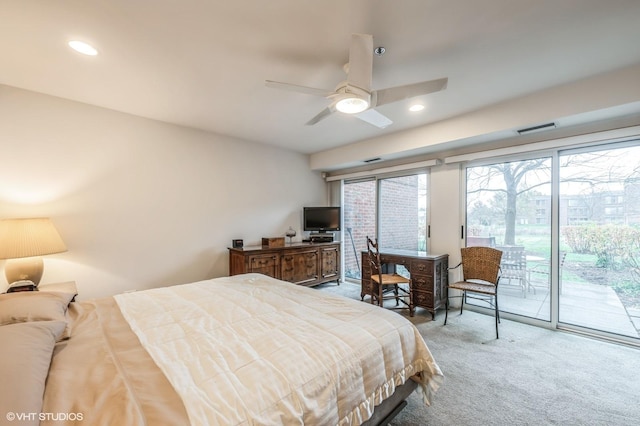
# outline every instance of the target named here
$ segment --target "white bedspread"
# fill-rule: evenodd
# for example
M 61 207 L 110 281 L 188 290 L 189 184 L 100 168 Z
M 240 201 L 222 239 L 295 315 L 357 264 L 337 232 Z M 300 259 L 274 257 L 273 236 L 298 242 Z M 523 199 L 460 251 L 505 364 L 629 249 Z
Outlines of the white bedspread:
M 412 376 L 419 381 L 427 404 L 442 380 L 442 374 L 417 329 L 398 313 L 361 302 L 280 281 L 258 274 L 247 274 L 115 296 L 123 315 L 143 345 L 182 398 L 192 424 L 197 425 L 359 425 L 370 417 L 374 407 Z

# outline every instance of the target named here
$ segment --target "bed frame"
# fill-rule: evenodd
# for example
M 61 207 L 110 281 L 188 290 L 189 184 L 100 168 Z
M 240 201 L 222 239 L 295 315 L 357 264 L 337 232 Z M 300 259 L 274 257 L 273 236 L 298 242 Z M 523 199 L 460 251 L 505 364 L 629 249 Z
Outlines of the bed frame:
M 376 407 L 371 418 L 362 424 L 362 426 L 383 426 L 388 424 L 407 404 L 406 399 L 417 387 L 417 383 L 410 379 L 402 385 L 396 388 L 396 390 L 392 396 L 383 401 L 380 405 Z

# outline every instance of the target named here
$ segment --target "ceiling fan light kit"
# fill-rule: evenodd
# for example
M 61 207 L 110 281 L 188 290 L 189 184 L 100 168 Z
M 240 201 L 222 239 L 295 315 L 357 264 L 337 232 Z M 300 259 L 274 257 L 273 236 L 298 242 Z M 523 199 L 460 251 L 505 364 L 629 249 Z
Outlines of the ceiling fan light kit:
M 92 46 L 84 42 L 75 40 L 73 40 L 68 42 L 68 45 L 73 49 L 79 53 L 89 56 L 96 56 L 98 53 L 96 49 Z
M 366 100 L 355 97 L 351 97 L 340 100 L 336 104 L 336 109 L 340 112 L 348 114 L 356 114 L 365 111 L 369 107 L 369 103 Z
M 305 124 L 313 125 L 326 118 L 336 111 L 353 115 L 359 119 L 379 128 L 384 128 L 393 123 L 389 118 L 376 111 L 375 107 L 439 91 L 446 88 L 449 79 L 444 78 L 377 90 L 371 90 L 372 80 L 373 54 L 382 55 L 385 49 L 381 47 L 374 49 L 373 44 L 373 36 L 366 34 L 352 34 L 349 52 L 349 61 L 344 68 L 347 75 L 346 81 L 339 84 L 334 91 L 327 90 L 268 80 L 264 81 L 267 87 L 294 91 L 302 93 L 326 97 L 332 103 Z

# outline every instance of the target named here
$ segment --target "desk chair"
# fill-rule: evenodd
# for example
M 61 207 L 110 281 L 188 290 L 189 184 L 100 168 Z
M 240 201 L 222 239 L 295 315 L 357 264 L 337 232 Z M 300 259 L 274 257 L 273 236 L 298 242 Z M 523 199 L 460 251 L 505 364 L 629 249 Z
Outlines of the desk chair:
M 383 272 L 383 266 L 381 262 L 377 238 L 374 243 L 374 241 L 367 236 L 368 257 L 371 268 L 371 304 L 377 303 L 380 307 L 384 307 L 384 300 L 395 299 L 396 303 L 396 307 L 391 309 L 403 309 L 408 308 L 411 317 L 413 317 L 414 311 L 412 288 L 410 279 L 396 273 L 389 274 Z M 400 303 L 406 306 L 400 307 Z
M 460 314 L 462 314 L 464 304 L 468 293 L 471 293 L 471 298 L 485 302 L 494 308 L 495 314 L 496 340 L 499 338 L 498 325 L 500 321 L 498 306 L 497 289 L 500 276 L 500 263 L 502 255 L 501 251 L 493 248 L 476 246 L 463 248 L 461 250 L 462 262 L 448 270 L 455 269 L 462 266 L 462 280 L 448 285 L 447 288 L 447 296 L 445 308 L 445 317 L 444 326 L 447 322 L 450 294 L 449 296 L 449 289 L 454 289 L 462 291 L 462 295 L 452 297 L 461 297 L 461 303 Z

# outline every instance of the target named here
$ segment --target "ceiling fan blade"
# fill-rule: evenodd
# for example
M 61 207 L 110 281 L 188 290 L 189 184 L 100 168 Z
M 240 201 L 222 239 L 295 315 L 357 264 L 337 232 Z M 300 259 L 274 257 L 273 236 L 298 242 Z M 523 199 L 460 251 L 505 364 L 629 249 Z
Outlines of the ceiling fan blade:
M 313 88 L 311 87 L 297 85 L 293 84 L 274 81 L 269 80 L 265 80 L 265 84 L 267 87 L 279 89 L 284 90 L 294 91 L 295 92 L 313 95 L 325 97 L 335 94 L 335 92 L 330 90 Z
M 347 83 L 369 92 L 371 90 L 372 80 L 373 52 L 373 36 L 366 34 L 352 34 L 349 55 L 349 61 L 347 71 Z
M 335 106 L 335 102 L 334 102 L 319 113 L 306 123 L 306 125 L 313 125 L 324 119 L 336 111 Z
M 448 82 L 448 77 L 434 80 L 411 84 L 384 89 L 375 91 L 372 95 L 376 99 L 376 103 L 372 106 L 377 106 L 387 104 L 409 98 L 423 95 L 439 91 L 445 89 Z
M 379 128 L 385 128 L 394 123 L 388 118 L 374 109 L 370 108 L 360 113 L 354 115 L 361 120 L 362 120 Z

